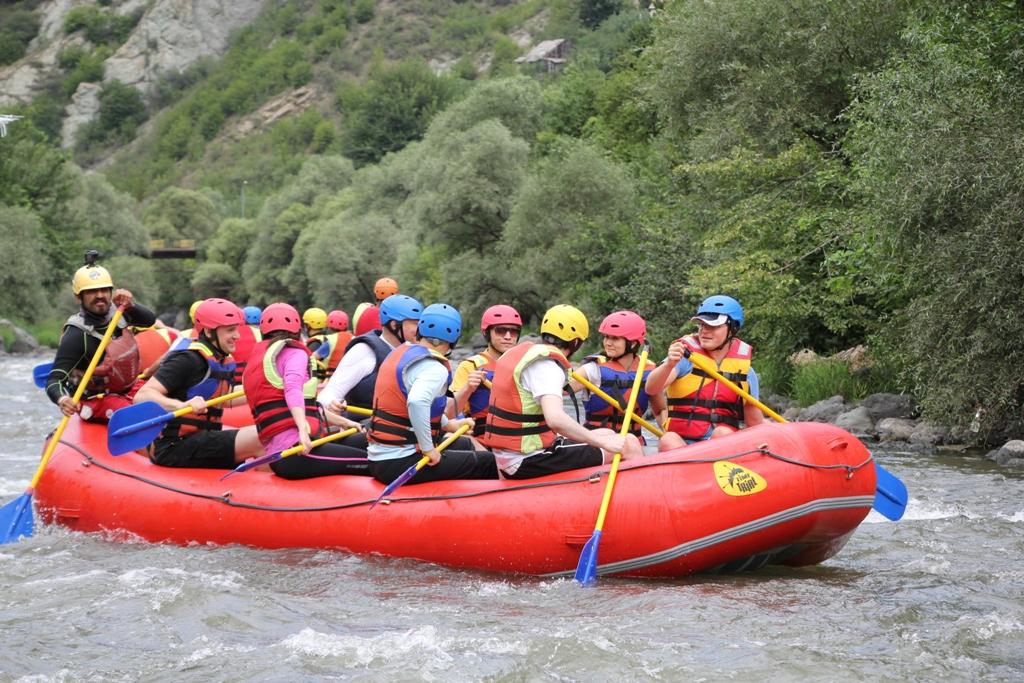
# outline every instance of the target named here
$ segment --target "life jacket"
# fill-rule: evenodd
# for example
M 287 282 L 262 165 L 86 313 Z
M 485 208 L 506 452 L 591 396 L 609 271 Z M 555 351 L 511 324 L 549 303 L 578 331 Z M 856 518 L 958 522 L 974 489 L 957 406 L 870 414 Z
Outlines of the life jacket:
M 234 376 L 235 364 L 230 354 L 219 361 L 214 352 L 204 342 L 191 339 L 189 345 L 183 349 L 169 352 L 169 353 L 196 352 L 206 361 L 208 368 L 203 380 L 186 390 L 186 397 L 202 396 L 206 401 L 230 392 Z M 223 407 L 219 406 L 209 407 L 203 415 L 190 414 L 171 420 L 164 429 L 161 438 L 185 437 L 201 429 L 210 430 L 220 430 L 222 426 Z
M 393 350 L 391 346 L 381 338 L 381 330 L 376 330 L 365 334 L 354 337 L 345 348 L 345 354 L 359 344 L 369 344 L 375 355 L 376 361 L 375 370 L 363 378 L 349 391 L 345 398 L 346 404 L 361 407 L 368 407 L 372 405 L 374 398 L 374 391 L 377 378 L 380 368 L 385 360 Z
M 233 380 L 233 385 L 241 385 L 243 380 L 243 373 L 246 367 L 250 356 L 256 346 L 261 340 L 262 337 L 258 330 L 249 325 L 244 324 L 238 326 L 239 338 L 236 345 L 236 348 L 232 355 L 236 363 L 235 374 Z
M 327 335 L 322 330 L 308 337 L 305 342 L 307 346 L 313 352 L 319 349 L 319 347 L 325 343 Z
M 149 327 L 135 332 L 135 338 L 139 348 L 141 368 L 149 368 L 165 354 L 178 337 L 178 333 L 166 328 Z
M 261 442 L 266 443 L 274 436 L 294 426 L 294 421 L 285 399 L 284 381 L 277 368 L 276 361 L 283 348 L 301 349 L 307 356 L 310 373 L 309 379 L 302 385 L 305 415 L 312 438 L 319 436 L 323 428 L 316 397 L 318 382 L 312 371 L 316 368 L 308 349 L 302 342 L 291 339 L 278 339 L 273 341 L 261 341 L 253 349 L 243 375 L 243 387 Z
M 482 383 L 469 395 L 468 404 L 469 414 L 475 421 L 473 436 L 483 435 L 492 391 Z M 474 355 L 462 362 L 467 363 L 472 363 L 474 371 L 483 370 L 488 381 L 493 381 L 494 373 L 496 366 L 496 361 L 484 353 Z
M 140 370 L 140 359 L 138 343 L 123 317 L 118 324 L 119 333 L 111 339 L 106 348 L 100 362 L 95 368 L 86 390 L 90 394 L 105 393 L 124 393 L 134 385 Z M 64 330 L 70 327 L 77 329 L 98 340 L 102 340 L 104 335 L 93 326 L 88 324 L 83 314 L 79 312 L 69 317 L 65 324 Z M 85 372 L 77 368 L 70 372 L 71 380 L 78 383 Z
M 545 422 L 540 404 L 529 391 L 523 388 L 521 378 L 523 371 L 531 364 L 542 359 L 555 360 L 567 373 L 571 366 L 567 358 L 558 350 L 550 345 L 522 342 L 503 354 L 496 364 L 492 382 L 491 396 L 484 433 L 479 440 L 489 448 L 529 453 L 546 448 L 554 442 L 556 435 Z
M 636 374 L 636 368 L 626 369 L 616 360 L 611 360 L 601 355 L 585 357 L 584 362 L 594 362 L 600 370 L 600 388 L 619 403 L 621 410 L 615 408 L 595 393 L 591 393 L 584 405 L 586 412 L 585 425 L 589 428 L 600 428 L 605 427 L 620 431 L 624 418 L 623 411 L 628 404 Z M 647 409 L 650 397 L 642 387 L 637 397 L 634 412 L 642 416 Z M 640 437 L 642 426 L 631 420 L 630 428 L 633 433 Z M 648 361 L 643 373 L 644 381 L 656 365 Z
M 669 422 L 668 430 L 677 433 L 686 439 L 697 440 L 704 438 L 711 426 L 723 424 L 739 429 L 743 413 L 743 402 L 740 396 L 695 365 L 689 373 L 676 379 L 667 389 Z M 748 374 L 751 364 L 752 346 L 735 337 L 731 342 L 726 355 L 718 366 L 720 373 L 749 392 Z M 694 354 L 713 360 L 709 354 L 702 349 L 696 336 L 690 335 L 679 339 Z
M 317 354 L 320 358 L 319 365 L 319 370 L 321 379 L 329 379 L 333 374 L 344 355 L 348 344 L 353 338 L 352 333 L 347 331 L 339 331 L 326 336 L 324 344 L 329 348 L 327 354 Z
M 446 387 L 451 384 L 451 369 L 448 360 L 442 355 L 419 344 L 406 342 L 395 349 L 381 365 L 378 373 L 373 402 L 373 413 L 367 438 L 373 442 L 388 445 L 414 445 L 418 443 L 409 417 L 407 400 L 409 387 L 406 382 L 406 374 L 413 365 L 429 360 L 440 362 L 448 372 Z M 437 443 L 441 430 L 441 418 L 447 403 L 446 395 L 434 398 L 430 408 L 430 421 L 433 440 Z

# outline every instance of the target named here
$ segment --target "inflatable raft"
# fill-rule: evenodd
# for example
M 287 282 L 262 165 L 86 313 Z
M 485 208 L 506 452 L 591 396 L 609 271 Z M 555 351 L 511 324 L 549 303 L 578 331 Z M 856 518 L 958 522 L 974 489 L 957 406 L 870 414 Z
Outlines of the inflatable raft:
M 449 481 L 405 486 L 371 511 L 370 504 L 384 487 L 369 477 L 336 476 L 304 481 L 285 481 L 268 472 L 250 471 L 222 480 L 223 471 L 161 468 L 137 452 L 114 458 L 106 451 L 106 428 L 75 419 L 71 421 L 35 492 L 41 518 L 83 532 L 109 532 L 113 538 L 141 538 L 152 542 L 240 544 L 264 548 L 314 547 L 427 561 L 458 568 L 552 576 L 572 576 L 583 546 L 592 534 L 608 471 L 607 467 L 578 470 L 528 481 Z M 643 577 L 678 577 L 697 572 L 750 570 L 766 564 L 815 565 L 838 552 L 872 507 L 877 477 L 870 453 L 855 437 L 833 426 L 814 423 L 766 424 L 732 436 L 621 464 L 600 546 L 598 574 Z

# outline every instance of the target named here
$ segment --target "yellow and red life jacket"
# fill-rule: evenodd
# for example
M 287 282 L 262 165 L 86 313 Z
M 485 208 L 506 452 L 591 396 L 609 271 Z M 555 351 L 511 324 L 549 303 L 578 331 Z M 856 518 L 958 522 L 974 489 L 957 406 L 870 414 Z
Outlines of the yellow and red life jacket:
M 483 434 L 491 396 L 491 390 L 482 383 L 469 395 L 468 402 L 469 416 L 475 420 L 473 435 L 478 436 Z M 496 365 L 496 361 L 486 354 L 480 352 L 462 362 L 471 363 L 474 371 L 484 371 L 487 381 L 493 381 Z
M 294 422 L 285 398 L 284 381 L 277 368 L 276 361 L 281 351 L 286 347 L 302 350 L 307 356 L 310 374 L 309 378 L 303 385 L 304 410 L 311 436 L 315 438 L 320 435 L 323 427 L 316 398 L 317 380 L 314 373 L 316 365 L 307 347 L 300 341 L 284 338 L 271 341 L 261 341 L 253 349 L 243 375 L 243 387 L 261 442 L 266 443 L 274 436 L 294 426 Z
M 567 358 L 552 345 L 522 342 L 503 354 L 496 364 L 492 381 L 491 398 L 484 432 L 479 440 L 490 448 L 528 453 L 546 448 L 554 442 L 556 435 L 545 422 L 540 403 L 522 385 L 522 374 L 532 363 L 544 359 L 556 361 L 567 372 L 571 366 Z
M 232 356 L 228 355 L 220 359 L 204 342 L 192 339 L 188 346 L 183 349 L 170 351 L 170 353 L 189 352 L 199 353 L 207 363 L 208 368 L 203 380 L 187 389 L 186 397 L 202 396 L 206 401 L 230 393 L 234 375 L 235 365 Z M 163 430 L 162 438 L 178 436 L 185 437 L 199 430 L 220 430 L 222 426 L 223 407 L 219 406 L 209 407 L 203 415 L 190 414 L 173 419 Z
M 587 357 L 584 361 L 593 362 L 598 366 L 600 373 L 599 387 L 606 393 L 618 401 L 623 411 L 628 404 L 637 370 L 639 358 L 635 357 L 629 369 L 623 367 L 618 360 L 611 360 L 601 355 Z M 586 412 L 585 426 L 589 428 L 611 428 L 617 431 L 621 429 L 624 417 L 622 410 L 617 409 L 596 394 L 591 393 L 584 405 Z M 633 410 L 639 415 L 643 415 L 649 404 L 649 397 L 642 385 Z M 656 365 L 649 360 L 643 372 L 644 382 Z M 634 421 L 630 425 L 633 433 L 640 437 L 642 427 Z
M 448 360 L 442 355 L 419 344 L 405 342 L 393 350 L 380 366 L 374 391 L 373 410 L 368 438 L 372 442 L 393 446 L 416 445 L 417 441 L 408 412 L 408 386 L 406 380 L 409 369 L 415 364 L 429 360 L 441 363 L 448 372 L 447 388 L 451 382 L 451 369 Z M 441 430 L 441 418 L 447 403 L 445 395 L 433 399 L 430 410 L 430 421 L 433 438 L 436 444 Z
M 691 440 L 704 438 L 712 426 L 723 424 L 739 429 L 743 413 L 743 402 L 741 397 L 726 386 L 695 366 L 689 373 L 678 378 L 667 388 L 669 424 L 667 429 Z M 733 338 L 726 355 L 718 365 L 719 373 L 749 391 L 748 374 L 751 365 L 752 347 L 738 338 Z M 696 336 L 690 335 L 679 339 L 694 354 L 701 355 L 714 361 L 708 353 L 703 350 Z
M 330 334 L 326 336 L 324 343 L 329 350 L 326 354 L 317 354 L 321 360 L 319 362 L 319 375 L 321 379 L 329 379 L 334 373 L 345 353 L 346 348 L 353 337 L 352 333 L 347 331 L 338 331 Z

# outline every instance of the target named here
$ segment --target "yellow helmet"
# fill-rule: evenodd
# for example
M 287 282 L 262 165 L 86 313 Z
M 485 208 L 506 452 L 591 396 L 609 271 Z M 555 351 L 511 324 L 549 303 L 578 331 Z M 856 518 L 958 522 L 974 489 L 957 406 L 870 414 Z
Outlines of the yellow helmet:
M 327 321 L 327 314 L 323 309 L 314 307 L 306 310 L 303 314 L 302 319 L 304 324 L 311 330 L 320 330 L 325 329 Z
M 75 273 L 72 280 L 72 287 L 74 295 L 79 295 L 82 291 L 100 289 L 113 288 L 112 280 L 109 273 L 105 268 L 95 265 L 87 265 L 78 269 Z
M 203 300 L 195 300 L 191 305 L 189 309 L 189 317 L 194 326 L 195 320 L 195 315 L 198 308 L 203 302 Z
M 589 326 L 586 316 L 577 308 L 565 304 L 553 306 L 544 314 L 541 325 L 541 334 L 548 334 L 567 342 L 578 340 L 582 342 L 589 336 Z

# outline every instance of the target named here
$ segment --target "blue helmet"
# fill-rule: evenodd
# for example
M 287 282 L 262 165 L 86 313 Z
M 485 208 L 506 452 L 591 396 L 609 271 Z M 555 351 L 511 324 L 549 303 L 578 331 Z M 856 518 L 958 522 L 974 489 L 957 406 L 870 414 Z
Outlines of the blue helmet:
M 246 324 L 259 324 L 260 322 L 262 312 L 260 308 L 251 304 L 242 309 Z
M 722 315 L 728 316 L 731 321 L 736 323 L 737 327 L 741 327 L 744 321 L 743 309 L 737 300 L 731 297 L 723 295 L 714 295 L 704 300 L 699 307 L 694 318 L 713 324 L 721 324 L 727 321 L 714 322 Z
M 425 308 L 420 317 L 418 327 L 418 334 L 422 337 L 428 337 L 440 339 L 454 345 L 461 336 L 462 319 L 458 310 L 448 304 L 436 303 Z
M 423 305 L 417 300 L 409 296 L 400 294 L 395 294 L 384 299 L 380 306 L 379 315 L 381 325 L 387 325 L 388 322 L 393 321 L 401 322 L 407 319 L 419 320 L 423 311 Z

